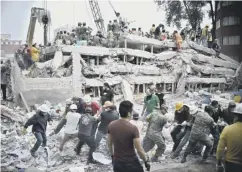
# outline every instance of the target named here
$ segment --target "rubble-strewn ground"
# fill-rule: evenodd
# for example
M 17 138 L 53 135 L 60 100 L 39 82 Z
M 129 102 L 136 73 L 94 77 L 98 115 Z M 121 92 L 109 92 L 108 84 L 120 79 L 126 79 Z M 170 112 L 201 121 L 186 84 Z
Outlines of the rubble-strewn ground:
M 58 150 L 64 132 L 63 128 L 58 135 L 48 136 L 56 126 L 59 120 L 54 120 L 54 122 L 48 126 L 47 134 L 48 138 L 48 157 L 47 159 L 46 151 L 41 147 L 38 152 L 38 157 L 35 159 L 31 157 L 29 151 L 35 142 L 34 136 L 31 132 L 31 127 L 28 128 L 28 134 L 24 136 L 21 135 L 21 126 L 2 113 L 1 114 L 1 149 L 1 171 L 16 171 L 16 169 L 29 169 L 29 171 L 34 168 L 32 171 L 45 170 L 53 172 L 71 171 L 72 167 L 81 167 L 87 169 L 84 171 L 93 172 L 101 172 L 99 171 L 111 172 L 112 168 L 111 164 L 106 165 L 96 164 L 86 165 L 88 151 L 88 147 L 84 146 L 80 156 L 76 156 L 73 150 L 79 139 L 75 139 L 67 142 L 61 155 Z M 169 122 L 163 131 L 164 136 L 166 139 L 167 148 L 164 156 L 160 158 L 160 163 L 153 163 L 150 171 L 163 172 L 215 172 L 215 156 L 211 156 L 206 162 L 201 162 L 202 156 L 192 155 L 188 156 L 187 163 L 183 164 L 180 163 L 181 157 L 177 159 L 173 160 L 170 158 L 170 154 L 173 144 L 170 136 L 170 132 L 173 127 L 170 122 L 173 120 L 174 105 L 176 101 L 183 100 L 185 104 L 197 104 L 201 102 L 204 94 L 210 94 L 203 91 L 198 93 L 194 92 L 194 93 L 187 92 L 185 97 L 176 98 L 171 95 L 166 95 L 166 101 L 170 111 L 166 115 Z M 220 94 L 218 91 L 218 94 L 211 94 L 212 98 L 217 100 L 225 107 L 230 100 L 230 93 Z M 106 149 L 105 140 L 102 140 L 100 148 L 96 151 L 101 153 L 105 158 L 100 161 L 106 160 L 110 161 L 110 158 Z M 142 108 L 141 100 L 135 104 L 134 109 L 139 112 L 141 112 Z M 20 116 L 24 117 L 31 116 L 31 114 L 26 115 L 19 109 L 15 109 L 14 112 Z M 147 125 L 146 123 L 142 135 L 144 137 Z M 154 151 L 149 152 L 150 158 Z M 15 119 L 13 115 L 11 119 Z M 21 121 L 21 118 L 17 119 Z M 96 160 L 100 160 L 100 158 Z

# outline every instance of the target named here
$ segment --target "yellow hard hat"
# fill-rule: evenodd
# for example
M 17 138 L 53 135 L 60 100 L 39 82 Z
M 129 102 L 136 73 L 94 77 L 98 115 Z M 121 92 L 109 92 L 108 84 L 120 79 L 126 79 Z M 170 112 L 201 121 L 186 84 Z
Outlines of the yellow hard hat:
M 234 102 L 239 103 L 240 103 L 241 99 L 241 96 L 238 95 L 234 97 Z
M 175 110 L 180 110 L 183 106 L 183 102 L 177 102 L 175 106 Z

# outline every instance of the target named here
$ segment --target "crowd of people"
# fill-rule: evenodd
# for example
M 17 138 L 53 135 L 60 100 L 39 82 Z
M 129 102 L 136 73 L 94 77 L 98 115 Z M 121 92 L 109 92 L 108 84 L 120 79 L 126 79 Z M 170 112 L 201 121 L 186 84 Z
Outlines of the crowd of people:
M 100 103 L 94 101 L 90 96 L 86 95 L 82 98 L 76 97 L 66 100 L 66 109 L 59 123 L 50 135 L 51 136 L 58 133 L 65 125 L 65 133 L 58 149 L 62 152 L 66 142 L 73 138 L 80 138 L 74 150 L 78 156 L 84 144 L 86 144 L 90 147 L 87 163 L 98 163 L 93 157 L 93 152 L 98 149 L 102 139 L 107 138 L 106 146 L 112 160 L 113 168 L 114 172 L 140 172 L 144 171 L 137 155 L 142 159 L 147 170 L 150 171 L 150 161 L 155 162 L 159 162 L 159 157 L 163 156 L 166 149 L 166 145 L 165 138 L 162 133 L 163 127 L 167 127 L 168 119 L 164 116 L 168 111 L 164 98 L 164 94 L 157 91 L 154 85 L 150 86 L 144 99 L 144 107 L 141 116 L 133 110 L 133 103 L 125 100 L 120 103 L 118 111 L 113 102 L 113 92 L 108 83 L 105 83 L 101 95 Z M 181 164 L 187 161 L 186 157 L 192 153 L 199 155 L 203 154 L 202 159 L 204 161 L 211 155 L 216 154 L 217 160 L 216 172 L 222 172 L 225 164 L 225 172 L 239 172 L 242 168 L 242 135 L 240 131 L 242 131 L 242 103 L 230 102 L 227 109 L 222 109 L 217 100 L 213 100 L 202 109 L 194 105 L 186 105 L 179 101 L 175 105 L 174 119 L 173 123 L 174 127 L 171 132 L 171 136 L 174 143 L 172 151 L 171 158 L 177 158 L 180 154 L 187 143 L 188 144 L 181 159 Z M 30 151 L 32 156 L 36 157 L 36 152 L 41 144 L 46 147 L 47 139 L 46 134 L 47 122 L 51 120 L 50 111 L 49 106 L 45 103 L 38 108 L 38 110 L 35 115 L 28 120 L 24 126 L 23 134 L 25 134 L 28 127 L 33 124 L 32 130 L 37 140 L 34 146 Z M 153 157 L 149 158 L 146 153 L 153 149 L 156 144 L 156 151 Z M 141 136 L 144 124 L 148 122 L 148 126 L 144 138 Z M 223 161 L 223 153 L 225 153 L 225 158 Z M 222 120 L 224 125 L 220 125 Z M 202 150 L 205 145 L 205 151 Z

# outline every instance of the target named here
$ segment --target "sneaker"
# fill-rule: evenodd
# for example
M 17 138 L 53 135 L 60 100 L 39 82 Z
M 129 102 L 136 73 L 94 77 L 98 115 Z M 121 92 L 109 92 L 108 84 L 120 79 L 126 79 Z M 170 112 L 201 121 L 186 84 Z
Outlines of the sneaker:
M 184 155 L 181 161 L 181 163 L 185 163 L 186 161 L 186 157 Z

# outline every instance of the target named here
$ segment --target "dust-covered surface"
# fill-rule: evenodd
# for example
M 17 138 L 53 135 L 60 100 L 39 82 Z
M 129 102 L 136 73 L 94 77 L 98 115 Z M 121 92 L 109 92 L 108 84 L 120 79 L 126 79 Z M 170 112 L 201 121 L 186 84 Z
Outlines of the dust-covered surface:
M 9 113 L 2 111 L 1 116 L 1 160 L 1 171 L 13 171 L 17 169 L 29 169 L 33 168 L 44 171 L 58 172 L 67 171 L 75 171 L 76 169 L 80 169 L 91 172 L 96 172 L 103 171 L 108 172 L 112 170 L 111 160 L 106 145 L 106 141 L 103 139 L 99 148 L 94 154 L 94 158 L 103 163 L 109 163 L 107 164 L 86 164 L 87 160 L 88 148 L 85 144 L 80 155 L 79 156 L 75 155 L 74 149 L 78 141 L 78 138 L 71 140 L 67 142 L 62 153 L 59 152 L 59 146 L 64 134 L 64 129 L 59 133 L 55 135 L 49 136 L 50 134 L 57 125 L 59 121 L 59 114 L 51 114 L 55 118 L 53 123 L 49 124 L 47 130 L 47 150 L 42 147 L 37 151 L 37 158 L 32 158 L 29 151 L 35 142 L 35 138 L 31 131 L 31 127 L 28 128 L 28 134 L 22 135 L 21 131 L 23 123 L 19 119 L 26 121 L 29 118 L 34 114 L 32 113 L 25 114 L 24 111 L 19 108 L 15 108 L 14 110 L 4 110 Z M 181 158 L 175 159 L 171 159 L 170 156 L 173 144 L 170 133 L 173 127 L 172 123 L 174 116 L 174 103 L 182 100 L 185 104 L 203 107 L 203 96 L 209 94 L 214 99 L 218 100 L 223 107 L 226 107 L 232 96 L 232 93 L 223 93 L 211 94 L 201 90 L 199 93 L 193 92 L 195 93 L 188 92 L 183 96 L 178 98 L 173 95 L 167 95 L 165 97 L 169 110 L 166 116 L 168 119 L 168 123 L 163 130 L 163 134 L 166 139 L 166 143 L 167 147 L 164 155 L 159 158 L 160 163 L 152 163 L 151 171 L 157 171 L 201 172 L 211 172 L 215 170 L 215 157 L 211 156 L 206 162 L 201 162 L 202 157 L 195 155 L 189 155 L 185 164 L 180 164 Z M 134 108 L 137 112 L 141 113 L 142 107 L 142 99 L 136 101 Z M 145 123 L 142 133 L 141 140 L 144 137 L 148 123 Z M 155 148 L 147 154 L 151 157 L 154 153 Z M 19 114 L 15 118 L 9 114 Z M 7 107 L 2 106 L 1 108 L 7 109 Z

